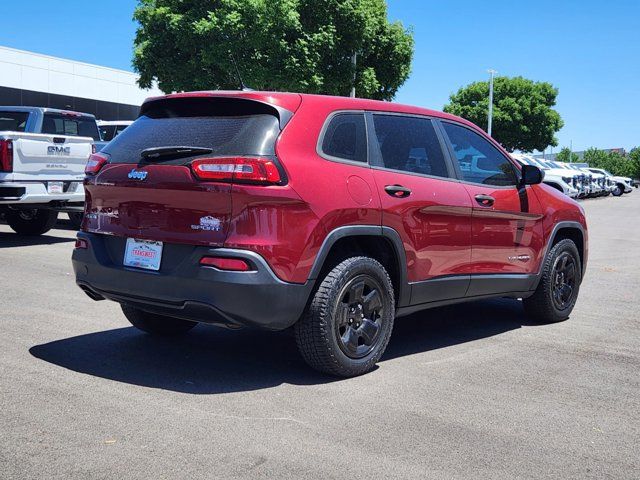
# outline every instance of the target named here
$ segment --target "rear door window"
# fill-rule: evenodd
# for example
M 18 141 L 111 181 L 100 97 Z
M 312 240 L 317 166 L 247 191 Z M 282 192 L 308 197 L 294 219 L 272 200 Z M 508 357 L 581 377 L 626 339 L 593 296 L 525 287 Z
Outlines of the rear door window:
M 46 134 L 89 137 L 96 141 L 100 141 L 100 136 L 96 122 L 93 118 L 80 115 L 56 113 L 45 113 L 43 118 L 42 133 Z
M 158 101 L 144 107 L 139 118 L 115 137 L 102 151 L 109 154 L 111 163 L 138 163 L 141 158 L 141 151 L 150 148 L 181 146 L 208 148 L 213 151 L 206 156 L 244 156 L 248 155 L 265 156 L 275 155 L 275 144 L 280 131 L 278 112 L 270 106 L 258 102 L 241 99 L 213 98 L 177 98 Z M 188 162 L 191 157 L 169 158 L 164 164 L 183 164 Z
M 373 120 L 376 136 L 380 150 L 381 158 L 384 168 L 405 172 L 440 177 L 450 177 L 443 151 L 431 119 L 408 116 L 373 114 Z
M 20 112 L 0 111 L 0 131 L 7 131 L 24 132 L 25 130 L 29 114 L 28 112 Z
M 330 157 L 342 160 L 346 160 L 367 163 L 367 146 L 365 122 L 363 113 L 341 113 L 332 117 L 324 133 L 321 149 L 323 154 Z

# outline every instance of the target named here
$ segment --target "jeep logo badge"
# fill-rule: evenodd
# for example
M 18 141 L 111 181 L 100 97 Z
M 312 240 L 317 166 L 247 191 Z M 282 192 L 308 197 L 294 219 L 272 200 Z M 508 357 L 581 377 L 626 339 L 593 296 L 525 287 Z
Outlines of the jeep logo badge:
M 142 181 L 146 179 L 148 172 L 146 171 L 137 171 L 133 168 L 128 174 L 128 178 L 131 179 L 138 180 Z

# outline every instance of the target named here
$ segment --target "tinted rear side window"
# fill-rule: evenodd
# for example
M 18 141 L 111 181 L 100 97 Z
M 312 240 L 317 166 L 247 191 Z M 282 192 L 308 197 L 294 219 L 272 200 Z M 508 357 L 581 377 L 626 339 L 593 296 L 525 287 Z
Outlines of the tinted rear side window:
M 450 140 L 464 180 L 469 182 L 497 186 L 510 186 L 518 184 L 514 165 L 495 147 L 480 135 L 465 127 L 446 122 L 442 123 Z
M 78 136 L 89 137 L 96 141 L 100 141 L 100 137 L 96 121 L 91 117 L 54 113 L 45 113 L 42 126 L 42 133 L 55 135 Z
M 29 116 L 29 112 L 20 112 L 0 111 L 0 131 L 9 131 L 24 132 L 25 130 L 27 121 Z
M 366 126 L 365 125 L 364 114 L 356 113 L 342 113 L 334 116 L 331 120 L 325 131 L 322 142 L 322 151 L 325 155 L 336 158 L 359 162 L 367 162 Z
M 171 99 L 155 102 L 143 109 L 141 116 L 113 139 L 102 151 L 111 155 L 111 163 L 139 163 L 142 150 L 150 148 L 178 146 L 185 146 L 209 148 L 213 151 L 206 156 L 244 156 L 248 155 L 267 156 L 275 155 L 275 143 L 279 134 L 279 118 L 276 110 L 267 105 L 252 101 L 240 99 L 227 99 L 185 98 L 183 99 Z M 168 164 L 184 164 L 192 157 L 183 157 L 162 162 Z
M 412 173 L 442 177 L 449 177 L 445 158 L 439 141 L 432 123 L 430 119 L 406 116 L 377 114 L 373 116 L 376 136 L 379 144 L 383 165 L 386 168 Z

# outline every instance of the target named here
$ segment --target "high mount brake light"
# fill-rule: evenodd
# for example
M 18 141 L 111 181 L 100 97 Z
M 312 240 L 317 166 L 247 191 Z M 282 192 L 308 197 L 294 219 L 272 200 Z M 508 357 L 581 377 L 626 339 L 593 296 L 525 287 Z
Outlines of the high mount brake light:
M 192 161 L 191 166 L 195 176 L 201 180 L 236 182 L 241 183 L 274 184 L 280 183 L 282 179 L 279 171 L 274 161 L 266 158 L 240 157 L 230 157 L 228 158 L 202 158 Z
M 0 140 L 0 172 L 7 173 L 13 172 L 13 141 L 10 139 L 6 140 Z
M 85 175 L 94 175 L 98 173 L 104 165 L 108 162 L 109 158 L 110 158 L 108 154 L 102 153 L 95 153 L 90 156 L 85 167 Z

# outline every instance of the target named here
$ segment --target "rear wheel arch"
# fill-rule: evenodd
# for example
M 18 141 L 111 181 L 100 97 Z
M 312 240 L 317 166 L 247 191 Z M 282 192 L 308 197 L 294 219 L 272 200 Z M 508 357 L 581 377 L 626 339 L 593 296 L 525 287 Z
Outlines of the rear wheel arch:
M 327 236 L 318 253 L 308 279 L 317 285 L 331 269 L 347 258 L 355 256 L 364 256 L 372 258 L 380 262 L 389 274 L 394 288 L 397 306 L 403 306 L 409 304 L 410 292 L 407 277 L 406 257 L 403 245 L 399 235 L 394 229 L 387 227 L 361 225 L 340 227 L 334 230 Z

